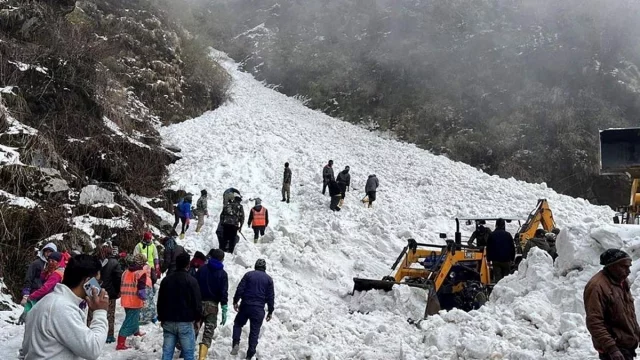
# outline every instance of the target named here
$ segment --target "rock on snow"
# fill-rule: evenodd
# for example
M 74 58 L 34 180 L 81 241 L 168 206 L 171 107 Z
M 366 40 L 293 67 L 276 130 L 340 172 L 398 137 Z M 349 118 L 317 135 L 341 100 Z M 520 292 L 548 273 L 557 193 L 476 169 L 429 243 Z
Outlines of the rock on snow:
M 222 205 L 221 194 L 227 187 L 236 187 L 243 193 L 246 213 L 253 204 L 246 199 L 260 197 L 270 212 L 270 227 L 261 244 L 241 240 L 234 255 L 226 255 L 225 267 L 229 274 L 231 297 L 240 279 L 258 258 L 265 258 L 276 285 L 276 310 L 273 321 L 264 324 L 258 352 L 262 359 L 577 359 L 596 359 L 584 321 L 582 293 L 585 282 L 598 270 L 598 256 L 606 247 L 624 247 L 638 259 L 640 227 L 609 225 L 613 213 L 609 208 L 590 205 L 587 201 L 560 195 L 545 186 L 491 176 L 469 166 L 436 156 L 411 145 L 380 137 L 361 128 L 330 118 L 264 86 L 250 75 L 237 70 L 237 65 L 222 56 L 222 60 L 233 76 L 232 100 L 217 110 L 188 121 L 161 129 L 165 142 L 181 147 L 183 158 L 170 167 L 172 185 L 198 195 L 201 189 L 208 189 L 211 216 L 199 236 L 190 231 L 183 243 L 191 252 L 216 247 L 215 224 Z M 381 278 L 389 273 L 389 268 L 410 236 L 425 242 L 437 242 L 440 231 L 453 235 L 455 216 L 518 216 L 524 219 L 539 198 L 548 198 L 557 222 L 563 230 L 558 241 L 559 259 L 554 264 L 544 252 L 534 250 L 518 271 L 497 285 L 487 306 L 469 313 L 456 310 L 439 314 L 417 324 L 406 321 L 424 312 L 422 294 L 416 289 L 398 288 L 389 293 L 373 292 L 351 296 L 353 277 Z M 321 194 L 321 169 L 330 158 L 334 160 L 336 174 L 347 165 L 351 166 L 352 191 L 348 193 L 343 211 L 333 214 L 328 208 L 329 199 Z M 146 338 L 133 340 L 136 349 L 118 353 L 108 344 L 103 359 L 160 359 L 162 338 L 160 328 L 148 325 Z M 230 310 L 229 323 L 219 327 L 209 357 L 229 360 L 234 312 Z M 363 207 L 359 200 L 364 196 L 364 184 L 369 174 L 377 174 L 381 184 L 374 210 Z M 292 204 L 280 203 L 283 163 L 289 161 L 293 171 Z M 16 353 L 21 337 L 0 336 L 0 351 Z M 638 296 L 640 266 L 633 266 L 633 292 Z M 3 323 L 0 333 L 19 333 L 24 328 Z M 244 330 L 241 357 L 246 349 L 247 329 Z M 117 328 L 124 317 L 121 308 L 117 315 Z M 171 223 L 172 214 L 163 213 Z M 465 226 L 465 236 L 473 230 Z

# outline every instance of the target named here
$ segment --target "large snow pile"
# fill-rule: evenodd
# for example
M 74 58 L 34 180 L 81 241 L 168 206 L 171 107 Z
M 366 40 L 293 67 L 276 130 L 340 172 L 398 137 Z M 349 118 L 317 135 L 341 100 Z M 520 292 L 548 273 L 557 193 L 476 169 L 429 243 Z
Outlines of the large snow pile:
M 206 251 L 217 246 L 215 230 L 225 188 L 236 187 L 243 193 L 246 213 L 253 204 L 247 199 L 259 196 L 270 213 L 269 229 L 260 244 L 253 244 L 250 230 L 243 231 L 250 241 L 241 240 L 234 254 L 225 259 L 232 295 L 240 278 L 258 258 L 265 258 L 276 285 L 276 311 L 273 321 L 264 324 L 258 352 L 262 359 L 558 359 L 596 359 L 584 322 L 581 291 L 589 277 L 597 271 L 598 254 L 606 247 L 623 247 L 634 253 L 640 242 L 640 231 L 636 226 L 618 227 L 608 225 L 613 214 L 609 208 L 593 206 L 583 200 L 559 195 L 542 184 L 535 185 L 488 175 L 464 164 L 433 155 L 414 146 L 378 137 L 370 132 L 306 108 L 298 101 L 281 95 L 236 69 L 236 63 L 223 59 L 233 78 L 232 101 L 216 111 L 161 130 L 167 143 L 181 148 L 183 158 L 170 168 L 173 187 L 190 191 L 196 200 L 201 189 L 208 189 L 210 218 L 199 236 L 191 229 L 183 243 L 188 249 Z M 418 290 L 398 286 L 391 293 L 373 292 L 351 296 L 353 277 L 382 278 L 410 237 L 423 242 L 437 242 L 440 231 L 453 235 L 455 216 L 515 216 L 525 218 L 540 197 L 548 199 L 562 232 L 558 243 L 560 256 L 555 265 L 546 254 L 534 250 L 517 273 L 503 280 L 495 289 L 490 302 L 478 311 L 441 313 L 417 324 L 406 320 L 417 319 L 424 310 L 423 294 Z M 336 173 L 347 165 L 351 166 L 352 188 L 341 212 L 333 213 L 328 208 L 329 197 L 321 194 L 321 170 L 328 159 L 334 159 Z M 117 353 L 110 344 L 103 359 L 160 359 L 161 329 L 148 325 L 149 336 L 135 340 L 137 349 Z M 229 323 L 219 328 L 209 357 L 229 360 L 233 311 Z M 364 208 L 360 201 L 368 174 L 377 174 L 381 184 L 374 209 Z M 283 164 L 288 161 L 293 171 L 292 203 L 280 203 Z M 0 350 L 14 352 L 19 344 L 18 339 L 0 342 Z M 4 324 L 6 331 L 17 333 L 23 328 Z M 171 223 L 173 215 L 160 212 Z M 246 328 L 241 349 L 246 349 Z M 639 267 L 634 267 L 633 280 L 637 277 Z M 463 229 L 469 236 L 471 227 Z

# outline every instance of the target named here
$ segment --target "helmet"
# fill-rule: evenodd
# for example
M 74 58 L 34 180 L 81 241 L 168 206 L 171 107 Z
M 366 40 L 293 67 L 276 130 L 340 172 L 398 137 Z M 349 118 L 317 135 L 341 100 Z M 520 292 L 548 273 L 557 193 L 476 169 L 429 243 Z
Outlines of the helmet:
M 256 269 L 254 270 L 260 270 L 265 271 L 266 269 L 266 261 L 263 259 L 258 259 L 255 264 L 254 268 Z

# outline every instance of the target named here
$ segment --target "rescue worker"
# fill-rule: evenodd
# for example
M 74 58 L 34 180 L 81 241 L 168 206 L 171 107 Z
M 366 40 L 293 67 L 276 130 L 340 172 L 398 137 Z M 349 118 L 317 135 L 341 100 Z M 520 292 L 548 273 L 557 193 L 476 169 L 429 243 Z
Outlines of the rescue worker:
M 162 353 L 162 360 L 172 360 L 178 341 L 181 346 L 181 353 L 185 360 L 193 360 L 195 349 L 195 325 L 200 319 L 202 311 L 202 306 L 200 290 L 196 279 L 189 275 L 187 271 L 190 260 L 189 254 L 185 252 L 176 257 L 176 271 L 164 278 L 160 287 L 157 305 L 158 318 L 162 325 L 164 339 Z
M 630 360 L 635 358 L 635 353 L 640 337 L 640 327 L 636 319 L 634 300 L 631 293 L 628 280 L 632 260 L 626 252 L 616 249 L 608 249 L 600 255 L 600 264 L 605 267 L 592 277 L 585 287 L 584 294 L 584 300 L 587 328 L 591 335 L 594 348 L 598 351 L 600 360 Z
M 370 208 L 372 207 L 373 203 L 376 199 L 376 192 L 379 185 L 378 179 L 377 178 L 375 174 L 371 174 L 373 175 L 369 175 L 366 184 L 365 188 L 366 198 L 368 205 L 369 209 Z
M 209 216 L 208 210 L 207 191 L 203 189 L 201 191 L 201 195 L 196 204 L 196 209 L 195 214 L 197 217 L 197 222 L 196 233 L 200 233 L 201 229 L 204 224 L 205 218 Z
M 286 201 L 288 204 L 290 201 L 290 192 L 291 188 L 292 172 L 289 166 L 289 162 L 286 162 L 284 166 L 285 166 L 283 179 L 282 194 L 282 202 Z
M 479 220 L 476 222 L 477 228 L 472 234 L 468 242 L 468 246 L 486 247 L 488 239 L 492 231 L 486 226 L 486 220 Z
M 117 343 L 116 350 L 125 350 L 130 348 L 126 346 L 126 338 L 131 335 L 140 336 L 144 335 L 139 328 L 140 324 L 139 322 L 141 309 L 144 307 L 144 303 L 147 298 L 147 287 L 151 285 L 151 280 L 144 268 L 147 261 L 143 254 L 137 254 L 127 258 L 128 267 L 123 274 L 121 288 L 121 305 L 125 310 L 125 318 L 120 328 Z
M 43 283 L 41 276 L 42 273 L 47 264 L 47 259 L 50 254 L 57 251 L 57 246 L 53 243 L 48 243 L 39 251 L 36 258 L 29 266 L 26 272 L 24 285 L 22 291 L 22 296 L 21 305 L 26 306 L 28 301 L 29 295 L 42 287 Z M 27 310 L 19 317 L 19 324 L 23 324 L 26 319 Z
M 335 181 L 334 173 L 332 168 L 333 164 L 333 160 L 329 160 L 328 164 L 323 168 L 323 185 L 322 194 L 325 195 L 325 193 L 326 189 L 331 181 Z
M 219 249 L 212 249 L 209 253 L 209 259 L 206 265 L 202 267 L 196 274 L 196 278 L 198 282 L 201 294 L 202 302 L 202 317 L 204 324 L 204 330 L 201 342 L 199 348 L 199 360 L 204 360 L 211 345 L 214 333 L 217 326 L 217 320 L 219 305 L 221 308 L 221 326 L 225 325 L 227 320 L 228 304 L 228 276 L 223 266 L 224 256 L 224 252 Z
M 533 247 L 537 247 L 545 251 L 551 255 L 549 246 L 546 240 L 546 233 L 544 229 L 537 229 L 533 238 L 529 239 L 526 244 L 523 250 L 522 255 L 523 259 L 527 257 L 529 252 Z
M 151 271 L 151 278 L 152 284 L 155 284 L 158 278 L 160 278 L 161 274 L 158 252 L 157 248 L 153 241 L 153 234 L 148 231 L 143 234 L 143 240 L 136 245 L 134 249 L 133 255 L 140 254 L 144 254 L 150 269 L 155 269 L 155 271 Z
M 250 325 L 249 344 L 246 359 L 252 359 L 256 352 L 260 331 L 265 315 L 265 303 L 267 307 L 266 321 L 270 321 L 274 310 L 274 286 L 272 278 L 266 272 L 266 261 L 263 259 L 258 259 L 255 264 L 254 270 L 245 274 L 239 284 L 233 299 L 234 308 L 237 312 L 234 322 L 231 355 L 238 355 L 240 339 L 243 326 L 250 320 Z
M 331 180 L 328 185 L 330 197 L 331 197 L 330 205 L 330 209 L 334 211 L 339 211 L 341 210 L 339 206 L 340 202 L 342 198 L 341 195 L 340 188 L 337 183 L 338 182 Z
M 256 197 L 255 202 L 255 206 L 251 209 L 250 214 L 248 220 L 248 226 L 253 228 L 254 232 L 254 242 L 255 244 L 260 236 L 264 236 L 266 227 L 267 227 L 269 222 L 268 211 L 266 208 L 261 205 L 261 199 Z
M 104 242 L 100 248 L 98 256 L 101 265 L 100 276 L 101 286 L 107 293 L 109 300 L 109 306 L 107 310 L 108 332 L 106 343 L 112 343 L 116 341 L 114 334 L 114 328 L 116 304 L 117 299 L 120 298 L 120 290 L 123 271 L 117 258 L 117 255 L 114 256 L 111 242 Z M 93 312 L 89 311 L 87 319 L 87 324 L 89 327 L 93 319 Z
M 176 271 L 176 258 L 181 254 L 186 252 L 182 246 L 177 244 L 175 237 L 169 236 L 164 238 L 163 243 L 164 248 L 163 257 L 163 261 L 161 267 L 161 271 L 166 273 L 167 276 L 171 274 Z
M 516 254 L 514 241 L 512 235 L 505 230 L 506 224 L 504 219 L 498 219 L 496 222 L 496 229 L 491 234 L 488 239 L 486 248 L 487 258 L 492 264 L 494 276 L 494 280 L 496 283 L 506 276 L 510 274 L 512 264 Z
M 219 248 L 226 252 L 233 253 L 236 243 L 236 238 L 238 231 L 241 231 L 242 226 L 244 223 L 244 210 L 242 204 L 241 205 L 242 198 L 239 193 L 234 193 L 234 200 L 230 202 L 224 207 L 220 217 L 220 221 L 223 227 L 222 241 L 219 245 Z
M 350 176 L 349 172 L 350 168 L 349 166 L 346 166 L 344 170 L 339 173 L 336 179 L 337 184 L 340 188 L 342 199 L 343 201 L 347 192 L 345 191 L 349 191 L 350 185 Z

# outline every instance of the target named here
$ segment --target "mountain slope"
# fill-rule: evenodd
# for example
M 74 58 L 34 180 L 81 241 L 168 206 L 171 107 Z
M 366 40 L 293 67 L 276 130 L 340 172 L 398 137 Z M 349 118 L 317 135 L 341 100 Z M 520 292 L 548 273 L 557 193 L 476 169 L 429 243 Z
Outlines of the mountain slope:
M 490 176 L 474 168 L 374 134 L 304 107 L 300 102 L 275 92 L 237 69 L 237 65 L 223 56 L 222 60 L 233 78 L 230 101 L 219 109 L 183 123 L 160 129 L 166 145 L 179 145 L 183 158 L 169 168 L 172 187 L 197 194 L 204 188 L 212 195 L 209 204 L 210 217 L 199 236 L 191 229 L 183 243 L 189 250 L 207 251 L 216 245 L 215 228 L 222 203 L 221 194 L 227 187 L 237 187 L 244 195 L 245 213 L 253 205 L 247 199 L 260 196 L 270 213 L 270 227 L 259 245 L 241 239 L 234 254 L 225 259 L 232 295 L 241 277 L 258 258 L 265 258 L 276 285 L 276 312 L 273 320 L 263 326 L 259 348 L 261 359 L 540 359 L 595 359 L 581 313 L 581 286 L 596 269 L 597 259 L 592 256 L 608 245 L 632 247 L 639 232 L 631 226 L 624 232 L 607 224 L 613 212 L 609 208 L 593 206 L 583 200 L 560 195 L 545 186 Z M 410 236 L 425 242 L 439 241 L 438 232 L 453 233 L 453 217 L 462 215 L 525 216 L 542 196 L 549 200 L 562 233 L 559 242 L 560 257 L 555 266 L 543 252 L 534 251 L 517 273 L 497 285 L 489 305 L 468 314 L 454 310 L 412 326 L 406 319 L 418 319 L 424 306 L 420 291 L 400 287 L 387 294 L 375 292 L 350 296 L 353 276 L 377 278 L 387 275 L 389 267 Z M 328 209 L 329 198 L 320 194 L 322 165 L 333 158 L 337 170 L 350 165 L 354 190 L 348 194 L 342 212 L 334 213 Z M 102 359 L 158 359 L 162 341 L 160 328 L 146 325 L 147 337 L 133 340 L 137 349 L 117 353 L 110 344 Z M 232 321 L 219 328 L 209 356 L 216 359 L 230 359 Z M 381 184 L 375 208 L 368 209 L 359 204 L 367 174 L 377 173 Z M 280 187 L 284 161 L 289 161 L 293 170 L 292 204 L 280 203 Z M 19 339 L 0 336 L 0 350 L 12 352 L 17 350 Z M 18 333 L 22 328 L 2 323 L 0 334 Z M 173 215 L 155 210 L 169 222 Z M 247 335 L 245 328 L 241 350 L 245 352 Z M 117 328 L 123 315 L 117 314 Z M 249 230 L 243 232 L 251 239 Z

